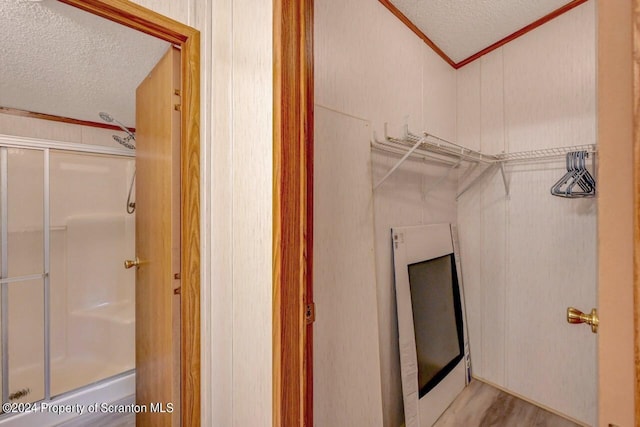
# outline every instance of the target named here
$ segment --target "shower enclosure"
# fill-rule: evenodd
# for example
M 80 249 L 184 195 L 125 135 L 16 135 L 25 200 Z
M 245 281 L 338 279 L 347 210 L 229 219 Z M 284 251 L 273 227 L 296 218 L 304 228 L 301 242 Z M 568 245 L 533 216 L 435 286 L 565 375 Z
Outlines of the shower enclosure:
M 2 402 L 34 402 L 53 399 L 68 392 L 132 370 L 135 366 L 135 326 L 134 299 L 135 271 L 123 269 L 123 260 L 134 256 L 135 215 L 127 214 L 125 207 L 129 185 L 135 171 L 134 151 L 121 148 L 0 136 L 0 335 L 1 339 L 0 376 Z

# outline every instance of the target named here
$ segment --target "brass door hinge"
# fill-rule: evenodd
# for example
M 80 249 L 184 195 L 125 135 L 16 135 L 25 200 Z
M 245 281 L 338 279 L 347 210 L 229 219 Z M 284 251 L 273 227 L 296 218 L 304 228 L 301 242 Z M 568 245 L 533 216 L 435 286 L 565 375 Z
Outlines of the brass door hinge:
M 305 316 L 306 324 L 310 324 L 314 322 L 315 320 L 315 303 L 310 303 L 306 305 L 305 312 Z

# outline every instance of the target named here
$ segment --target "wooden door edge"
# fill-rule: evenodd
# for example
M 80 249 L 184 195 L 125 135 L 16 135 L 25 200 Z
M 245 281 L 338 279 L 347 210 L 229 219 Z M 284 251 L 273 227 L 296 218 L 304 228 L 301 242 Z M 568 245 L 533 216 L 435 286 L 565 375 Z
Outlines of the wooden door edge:
M 632 6 L 633 34 L 633 134 L 634 158 L 633 176 L 634 184 L 634 352 L 635 374 L 635 391 L 634 395 L 635 407 L 635 425 L 640 424 L 640 91 L 640 0 L 633 0 Z
M 597 207 L 598 211 L 598 266 L 598 315 L 600 319 L 597 342 L 598 362 L 597 370 L 598 408 L 598 425 L 638 425 L 638 379 L 638 268 L 637 193 L 637 175 L 638 165 L 635 159 L 637 151 L 634 111 L 634 39 L 634 0 L 622 0 L 614 2 L 598 0 L 596 4 L 597 48 L 597 123 L 598 159 L 597 163 L 598 183 Z
M 182 107 L 181 176 L 181 421 L 181 425 L 199 427 L 201 423 L 201 372 L 200 357 L 201 353 L 200 306 L 200 221 L 201 215 L 200 202 L 200 33 L 193 30 L 182 47 Z
M 300 1 L 274 0 L 274 42 L 273 111 L 274 115 L 273 202 L 273 426 L 313 426 L 312 395 L 312 326 L 306 323 L 304 315 L 305 306 L 312 301 L 313 195 L 313 0 Z
M 181 47 L 182 77 L 182 124 L 181 147 L 181 372 L 181 422 L 183 426 L 196 427 L 201 426 L 200 315 L 200 104 L 200 33 L 195 29 L 126 0 L 61 0 L 62 2 L 177 45 Z

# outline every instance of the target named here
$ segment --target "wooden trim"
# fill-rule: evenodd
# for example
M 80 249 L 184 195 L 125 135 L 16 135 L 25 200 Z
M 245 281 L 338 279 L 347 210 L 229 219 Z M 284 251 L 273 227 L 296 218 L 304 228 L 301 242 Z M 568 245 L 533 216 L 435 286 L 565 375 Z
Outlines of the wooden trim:
M 181 219 L 182 223 L 181 234 L 181 358 L 181 426 L 201 426 L 200 390 L 201 386 L 200 345 L 201 341 L 200 328 L 200 174 L 200 34 L 194 30 L 182 46 L 182 118 L 183 142 L 181 146 Z
M 164 16 L 131 2 L 127 0 L 59 0 L 62 2 L 118 23 L 177 45 L 182 46 L 188 39 L 192 33 L 196 30 L 170 18 Z
M 306 160 L 306 235 L 304 260 L 306 260 L 306 269 L 305 276 L 306 288 L 305 304 L 313 304 L 313 263 L 314 197 L 314 89 L 314 60 L 313 31 L 314 13 L 313 0 L 310 0 L 304 15 L 306 38 L 306 47 L 305 56 L 307 60 L 305 69 L 306 89 L 306 133 L 307 137 L 306 146 L 307 151 Z M 305 407 L 305 421 L 304 425 L 310 427 L 314 426 L 313 418 L 313 323 L 308 323 L 306 327 L 306 342 L 304 359 L 306 376 Z
M 108 129 L 116 131 L 123 131 L 120 127 L 105 123 L 81 120 L 60 116 L 34 112 L 18 109 L 0 106 L 0 114 L 4 114 L 30 118 L 35 119 L 39 119 L 84 126 Z M 126 128 L 131 132 L 135 132 L 135 128 L 131 127 Z
M 455 64 L 454 68 L 458 69 L 459 68 L 504 45 L 544 24 L 578 6 L 586 2 L 588 0 L 572 0 L 571 2 L 555 10 L 541 18 L 517 31 L 509 35 L 475 54 Z
M 181 307 L 181 425 L 192 427 L 201 426 L 200 393 L 201 386 L 200 369 L 200 167 L 200 35 L 197 30 L 125 0 L 60 0 L 65 3 L 110 20 L 175 44 L 181 47 L 182 77 L 182 121 L 181 156 Z
M 454 68 L 458 68 L 453 60 L 447 55 L 428 37 L 405 15 L 389 0 L 378 0 L 382 4 L 420 38 L 430 47 L 446 62 Z
M 633 130 L 634 152 L 634 255 L 634 340 L 635 390 L 635 425 L 640 424 L 640 91 L 640 0 L 633 0 L 633 10 L 632 14 L 633 28 L 633 97 Z
M 304 317 L 304 310 L 312 285 L 311 273 L 313 240 L 312 234 L 313 168 L 313 0 L 274 0 L 274 147 L 273 268 L 273 425 L 279 427 L 312 426 L 312 383 L 310 335 Z
M 515 32 L 494 43 L 486 48 L 474 54 L 463 60 L 456 63 L 448 56 L 397 8 L 391 2 L 391 0 L 378 0 L 397 17 L 412 31 L 417 35 L 442 58 L 456 70 L 521 36 L 527 33 L 553 19 L 584 3 L 589 0 L 574 0 Z

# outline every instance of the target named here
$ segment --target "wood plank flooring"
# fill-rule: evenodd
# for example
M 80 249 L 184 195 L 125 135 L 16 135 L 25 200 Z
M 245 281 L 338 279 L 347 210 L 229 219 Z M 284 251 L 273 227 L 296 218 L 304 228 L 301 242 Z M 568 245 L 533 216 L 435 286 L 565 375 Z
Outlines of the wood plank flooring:
M 98 415 L 90 414 L 88 415 L 84 415 L 77 418 L 72 421 L 58 425 L 57 427 L 84 427 L 88 426 L 95 427 L 136 427 L 136 419 L 135 414 L 104 414 Z
M 469 386 L 463 391 L 436 423 L 433 427 L 579 427 L 581 426 L 552 413 L 477 380 L 473 380 Z

